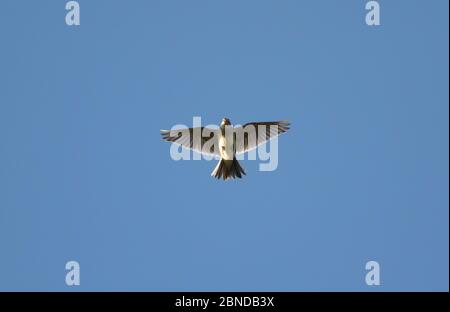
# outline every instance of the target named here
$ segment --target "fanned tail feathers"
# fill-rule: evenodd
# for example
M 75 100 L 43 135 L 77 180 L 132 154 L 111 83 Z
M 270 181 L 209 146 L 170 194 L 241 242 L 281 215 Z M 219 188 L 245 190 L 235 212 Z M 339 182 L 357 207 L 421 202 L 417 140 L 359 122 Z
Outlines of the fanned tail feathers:
M 233 158 L 233 160 L 227 160 L 221 159 L 215 168 L 211 175 L 212 176 L 218 179 L 222 179 L 224 180 L 238 178 L 242 178 L 242 175 L 246 175 L 245 171 L 244 170 L 240 165 L 236 158 Z

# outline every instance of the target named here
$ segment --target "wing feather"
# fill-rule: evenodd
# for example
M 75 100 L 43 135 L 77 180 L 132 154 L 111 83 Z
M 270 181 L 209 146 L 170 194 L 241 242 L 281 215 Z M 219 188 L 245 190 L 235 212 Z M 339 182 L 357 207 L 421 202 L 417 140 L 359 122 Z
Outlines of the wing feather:
M 290 129 L 290 123 L 287 121 L 274 121 L 272 122 L 253 122 L 247 123 L 242 126 L 235 128 L 236 136 L 236 153 L 238 154 L 247 152 L 256 148 L 256 147 L 265 143 L 271 139 L 278 136 L 283 133 L 284 133 Z M 254 134 L 250 133 L 254 131 Z
M 167 130 L 160 130 L 163 140 L 174 143 L 203 154 L 216 156 L 220 154 L 218 150 L 216 151 L 218 144 L 218 136 L 217 129 L 214 129 L 202 127 L 195 128 L 186 128 Z M 210 146 L 209 150 L 205 150 L 204 145 L 210 140 L 214 140 L 213 142 L 209 142 Z M 203 137 L 204 130 L 211 135 Z M 198 136 L 198 140 L 194 140 L 194 136 Z

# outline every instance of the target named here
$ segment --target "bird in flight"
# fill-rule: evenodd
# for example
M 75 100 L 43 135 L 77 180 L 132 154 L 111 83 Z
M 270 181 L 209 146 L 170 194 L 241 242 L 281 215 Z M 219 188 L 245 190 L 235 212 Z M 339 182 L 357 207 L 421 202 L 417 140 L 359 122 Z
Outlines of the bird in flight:
M 245 153 L 252 150 L 265 143 L 271 139 L 289 130 L 290 125 L 289 121 L 258 122 L 252 122 L 239 126 L 234 127 L 228 118 L 223 118 L 218 129 L 202 127 L 178 129 L 174 130 L 160 130 L 163 140 L 177 144 L 205 155 L 216 156 L 220 157 L 220 160 L 213 171 L 211 175 L 216 178 L 225 180 L 239 178 L 246 174 L 236 158 L 237 154 Z

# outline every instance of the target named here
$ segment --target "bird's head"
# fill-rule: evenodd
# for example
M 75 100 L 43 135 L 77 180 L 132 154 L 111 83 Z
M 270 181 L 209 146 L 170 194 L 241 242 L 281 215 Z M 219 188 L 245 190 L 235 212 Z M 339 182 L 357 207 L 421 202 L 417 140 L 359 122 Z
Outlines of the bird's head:
M 221 122 L 221 127 L 228 125 L 231 125 L 231 123 L 229 119 L 227 118 L 223 118 Z

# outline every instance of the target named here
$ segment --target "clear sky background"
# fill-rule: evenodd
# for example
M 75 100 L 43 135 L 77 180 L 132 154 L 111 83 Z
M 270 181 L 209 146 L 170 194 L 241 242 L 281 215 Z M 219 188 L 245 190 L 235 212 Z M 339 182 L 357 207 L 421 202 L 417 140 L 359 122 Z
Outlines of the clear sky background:
M 65 24 L 65 1 L 46 0 L 34 1 L 3 0 L 0 4 L 0 290 L 165 290 L 306 291 L 449 290 L 449 193 L 448 0 L 381 1 L 381 27 L 370 27 L 365 24 L 365 1 L 234 0 L 230 1 L 183 0 L 81 1 L 81 27 L 70 27 Z M 248 175 L 240 181 L 217 181 L 210 177 L 215 161 L 172 161 L 169 152 L 170 144 L 162 141 L 158 130 L 181 124 L 191 125 L 193 116 L 201 116 L 204 124 L 217 123 L 225 116 L 235 123 L 289 119 L 293 128 L 279 139 L 279 166 L 275 172 L 260 172 L 256 161 L 242 161 Z M 381 287 L 365 285 L 365 263 L 373 259 L 381 264 Z M 75 260 L 81 264 L 81 286 L 65 286 L 65 262 Z

